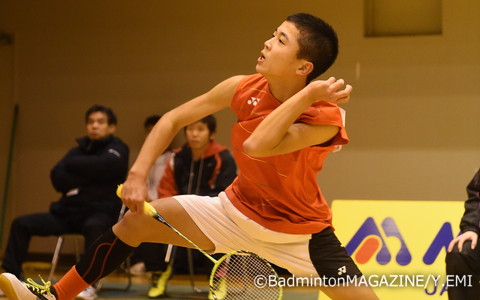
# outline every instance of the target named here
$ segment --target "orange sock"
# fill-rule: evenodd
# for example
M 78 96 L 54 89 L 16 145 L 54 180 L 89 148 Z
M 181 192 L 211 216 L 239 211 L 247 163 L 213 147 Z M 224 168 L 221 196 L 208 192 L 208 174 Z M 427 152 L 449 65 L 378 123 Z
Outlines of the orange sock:
M 79 293 L 91 285 L 86 283 L 76 270 L 74 266 L 53 286 L 55 290 L 56 294 L 56 300 L 70 300 L 75 298 Z

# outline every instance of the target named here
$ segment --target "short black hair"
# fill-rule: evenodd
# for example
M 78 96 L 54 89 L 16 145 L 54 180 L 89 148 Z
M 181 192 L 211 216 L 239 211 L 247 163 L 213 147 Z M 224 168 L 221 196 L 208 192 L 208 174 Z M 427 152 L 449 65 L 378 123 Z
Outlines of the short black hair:
M 300 32 L 298 40 L 299 46 L 299 50 L 296 57 L 300 59 L 305 59 L 313 63 L 314 67 L 312 72 L 307 77 L 307 83 L 308 83 L 326 71 L 333 64 L 337 57 L 338 53 L 338 38 L 332 26 L 321 19 L 312 15 L 304 13 L 299 13 L 288 16 L 286 21 L 292 22 Z
M 200 120 L 199 121 L 206 124 L 211 134 L 212 133 L 216 132 L 216 118 L 212 115 L 207 115 L 207 116 L 203 118 Z
M 108 124 L 111 125 L 116 125 L 117 123 L 117 118 L 115 114 L 111 108 L 101 105 L 96 104 L 94 105 L 88 109 L 85 115 L 85 122 L 87 123 L 90 115 L 95 112 L 102 112 L 106 114 L 108 120 Z
M 216 118 L 212 115 L 207 115 L 207 116 L 193 123 L 200 122 L 206 124 L 210 134 L 216 132 Z M 185 132 L 188 126 L 187 126 L 183 128 Z
M 152 115 L 148 117 L 145 120 L 144 124 L 144 128 L 146 128 L 150 126 L 154 126 L 158 121 L 161 117 L 160 115 Z

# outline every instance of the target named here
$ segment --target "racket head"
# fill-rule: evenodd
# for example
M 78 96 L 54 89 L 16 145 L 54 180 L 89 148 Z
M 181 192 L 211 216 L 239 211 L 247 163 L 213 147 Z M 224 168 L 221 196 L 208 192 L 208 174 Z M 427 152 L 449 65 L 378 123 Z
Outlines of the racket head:
M 269 279 L 277 279 L 278 274 L 268 261 L 257 254 L 253 252 L 244 250 L 236 250 L 222 256 L 215 264 L 212 270 L 209 281 L 210 295 L 209 299 L 227 300 L 240 299 L 248 299 L 277 300 L 282 298 L 283 292 L 281 285 L 277 284 L 272 286 L 268 285 Z M 278 279 L 273 281 L 279 283 Z

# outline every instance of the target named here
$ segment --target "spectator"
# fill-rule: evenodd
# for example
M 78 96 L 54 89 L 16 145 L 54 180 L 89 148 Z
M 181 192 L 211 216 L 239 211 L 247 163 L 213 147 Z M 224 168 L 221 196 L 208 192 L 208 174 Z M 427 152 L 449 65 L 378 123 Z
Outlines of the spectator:
M 115 193 L 117 186 L 125 180 L 128 168 L 128 162 L 129 150 L 127 145 L 113 135 L 116 129 L 117 120 L 113 111 L 109 108 L 99 105 L 94 105 L 87 110 L 85 118 L 86 124 L 86 136 L 77 139 L 78 146 L 71 149 L 53 168 L 50 175 L 53 187 L 62 194 L 59 200 L 51 204 L 49 212 L 31 214 L 18 217 L 12 223 L 2 267 L 19 278 L 22 278 L 22 264 L 27 255 L 30 240 L 32 236 L 57 236 L 67 233 L 81 233 L 85 238 L 85 250 L 89 247 L 99 235 L 116 223 L 122 203 Z M 79 299 L 96 299 L 96 293 L 92 286 L 79 294 Z
M 216 196 L 228 186 L 236 176 L 236 165 L 234 160 L 227 148 L 215 142 L 216 126 L 216 120 L 213 115 L 209 115 L 198 121 L 185 127 L 184 131 L 187 141 L 181 148 L 174 150 L 170 162 L 167 166 L 163 177 L 158 186 L 158 198 L 162 198 L 182 194 L 192 194 L 204 196 Z M 151 255 L 145 256 L 146 272 L 152 272 L 151 281 L 152 285 L 147 296 L 154 298 L 164 296 L 168 279 L 171 277 L 173 271 L 172 264 L 165 264 L 164 255 L 157 255 L 162 252 L 150 251 Z M 196 267 L 206 272 L 206 269 L 211 269 L 211 262 L 198 252 L 194 251 L 193 256 Z M 186 262 L 185 248 L 180 248 L 176 258 L 183 254 L 181 262 Z M 149 244 L 154 250 L 163 244 Z
M 448 247 L 448 252 L 446 258 L 446 271 L 447 275 L 460 276 L 472 276 L 471 282 L 473 286 L 448 286 L 448 298 L 451 300 L 469 300 L 480 299 L 480 248 L 477 244 L 480 231 L 480 171 L 479 169 L 467 187 L 467 192 L 468 198 L 465 203 L 465 211 L 460 223 L 460 227 L 462 234 L 452 240 Z

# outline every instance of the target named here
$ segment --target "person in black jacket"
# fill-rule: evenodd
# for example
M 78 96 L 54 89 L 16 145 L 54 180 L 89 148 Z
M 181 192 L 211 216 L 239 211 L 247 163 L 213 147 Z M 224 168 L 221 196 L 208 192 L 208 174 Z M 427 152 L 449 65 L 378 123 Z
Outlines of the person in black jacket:
M 219 144 L 215 141 L 216 129 L 216 119 L 213 115 L 209 115 L 185 127 L 184 131 L 187 142 L 181 147 L 174 149 L 157 189 L 159 198 L 185 194 L 192 194 L 204 196 L 216 196 L 233 182 L 236 176 L 237 168 L 233 157 L 227 147 Z M 173 260 L 166 266 L 164 259 L 165 249 L 162 244 L 149 243 L 142 247 L 144 254 L 146 271 L 152 273 L 150 289 L 148 293 L 149 298 L 165 297 L 167 283 L 173 271 L 172 266 Z M 198 251 L 192 253 L 195 269 L 201 273 L 209 273 L 213 264 Z M 175 269 L 187 269 L 187 249 L 174 247 L 178 263 Z
M 184 128 L 184 130 L 187 141 L 183 146 L 177 149 L 173 150 L 173 154 L 157 189 L 159 198 L 170 197 L 168 196 L 191 194 L 206 196 L 216 196 L 232 183 L 236 176 L 237 168 L 233 157 L 227 147 L 219 144 L 215 141 L 216 127 L 216 118 L 212 115 L 208 115 L 200 120 Z
M 112 109 L 99 105 L 95 105 L 87 110 L 85 119 L 87 135 L 77 139 L 78 146 L 71 149 L 51 170 L 51 182 L 56 191 L 60 192 L 61 196 L 59 200 L 51 204 L 49 212 L 29 214 L 15 218 L 12 224 L 2 266 L 7 271 L 20 278 L 22 274 L 22 263 L 27 255 L 30 240 L 32 236 L 57 236 L 67 233 L 81 233 L 85 238 L 85 248 L 89 247 L 99 235 L 116 223 L 122 203 L 115 193 L 117 186 L 125 180 L 128 169 L 129 150 L 127 145 L 118 138 L 113 135 L 116 128 L 116 117 Z
M 477 244 L 480 231 L 480 171 L 479 169 L 467 187 L 468 200 L 465 203 L 465 211 L 460 224 L 460 228 L 462 232 L 459 236 L 452 240 L 448 247 L 446 259 L 446 272 L 448 276 L 471 276 L 471 286 L 466 285 L 448 286 L 448 298 L 451 300 L 469 300 L 480 299 L 480 248 Z

